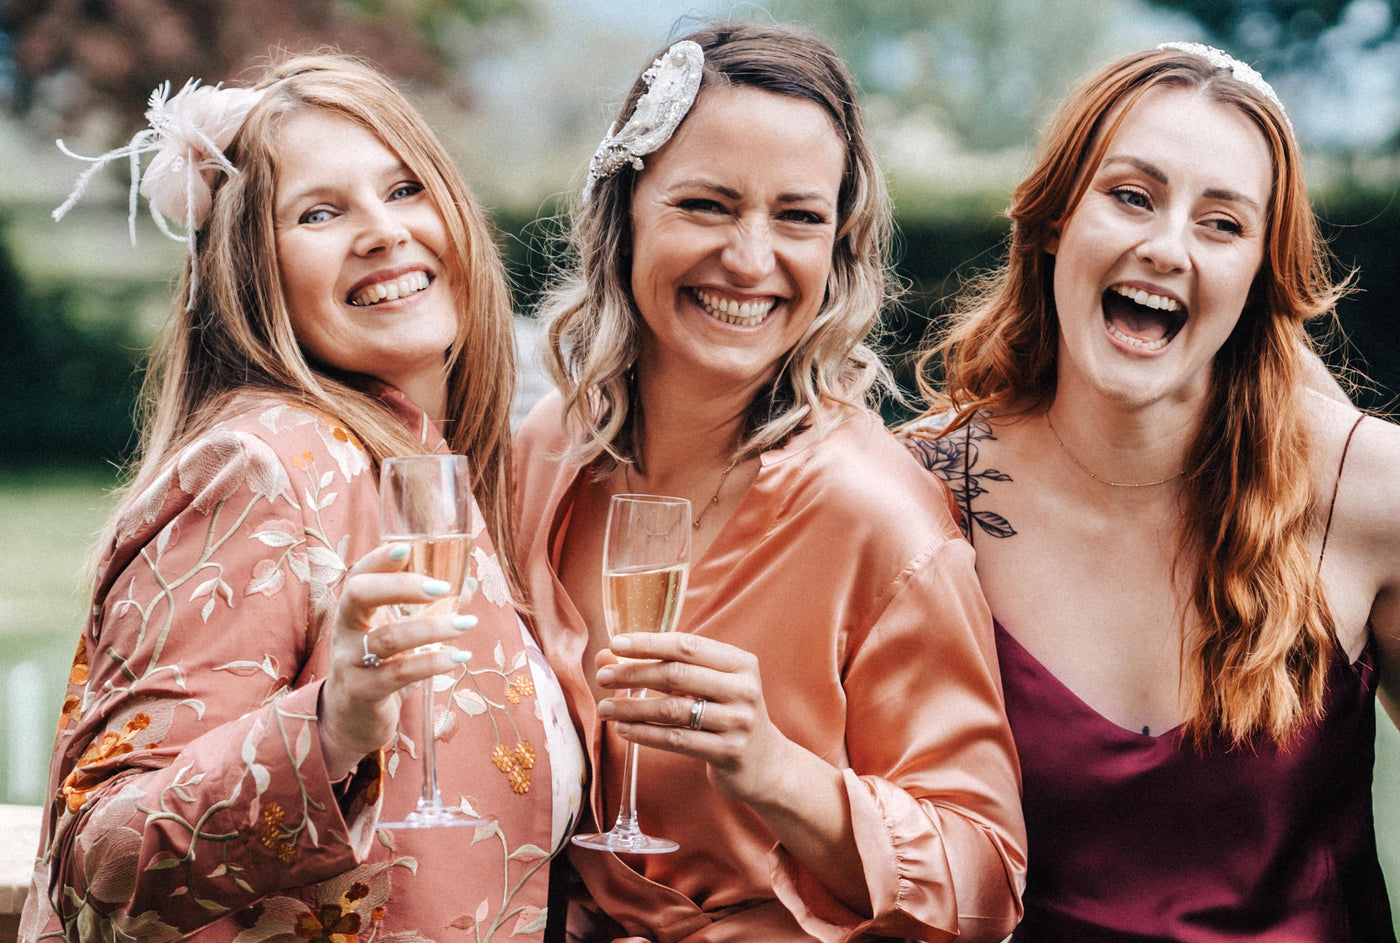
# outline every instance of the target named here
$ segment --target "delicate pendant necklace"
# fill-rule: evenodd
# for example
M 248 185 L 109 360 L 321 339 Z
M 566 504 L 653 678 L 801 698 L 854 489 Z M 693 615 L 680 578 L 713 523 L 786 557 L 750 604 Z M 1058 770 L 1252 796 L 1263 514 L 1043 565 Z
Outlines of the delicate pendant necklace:
M 726 480 L 738 463 L 739 459 L 735 457 L 724 470 L 721 475 L 711 499 L 705 504 L 698 515 L 693 517 L 692 521 L 693 529 L 698 531 L 704 518 L 710 509 L 719 503 L 720 492 Z M 630 464 L 624 464 L 623 468 L 626 485 L 629 492 L 634 491 L 630 478 Z
M 1129 488 L 1136 488 L 1151 487 L 1167 483 L 1183 476 L 1184 469 L 1166 477 L 1154 481 L 1142 482 L 1119 482 L 1106 479 L 1099 476 L 1077 459 L 1060 437 L 1051 420 L 1048 410 L 1045 414 L 1047 425 L 1062 450 L 1070 460 L 1093 480 L 1112 487 Z

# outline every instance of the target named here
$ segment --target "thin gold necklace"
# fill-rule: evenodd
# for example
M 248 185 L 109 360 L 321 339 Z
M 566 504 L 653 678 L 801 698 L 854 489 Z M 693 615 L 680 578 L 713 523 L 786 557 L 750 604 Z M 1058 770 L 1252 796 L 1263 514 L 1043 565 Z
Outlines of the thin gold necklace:
M 1171 475 L 1154 481 L 1144 482 L 1119 482 L 1106 479 L 1099 476 L 1082 463 L 1065 444 L 1054 427 L 1047 409 L 1045 416 L 1047 425 L 1063 452 L 1070 458 L 1073 463 L 1091 478 L 1096 481 L 1112 487 L 1133 488 L 1151 487 L 1167 483 L 1181 477 L 1184 473 L 1184 468 Z
M 722 473 L 711 499 L 704 505 L 699 514 L 692 519 L 693 530 L 698 530 L 705 516 L 712 507 L 718 505 L 720 493 L 725 482 L 739 461 L 737 456 L 729 464 Z M 630 464 L 624 464 L 623 468 L 626 485 L 630 493 L 633 489 L 630 477 Z

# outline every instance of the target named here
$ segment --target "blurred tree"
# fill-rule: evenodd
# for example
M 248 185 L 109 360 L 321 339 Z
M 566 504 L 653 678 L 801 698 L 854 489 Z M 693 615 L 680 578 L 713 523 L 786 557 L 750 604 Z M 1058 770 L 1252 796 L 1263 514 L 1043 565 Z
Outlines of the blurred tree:
M 1338 26 L 1356 0 L 1147 0 L 1154 5 L 1186 13 L 1203 26 L 1214 41 L 1266 69 L 1287 68 L 1310 64 L 1322 52 L 1319 42 L 1326 32 Z M 1361 40 L 1366 47 L 1374 47 L 1395 36 L 1400 23 L 1400 0 L 1361 0 L 1362 4 L 1377 10 L 1388 9 L 1387 21 Z
M 471 44 L 463 41 L 462 30 L 502 20 L 528 21 L 535 16 L 535 0 L 184 0 L 6 0 L 2 27 L 9 40 L 11 111 L 29 115 L 42 111 L 61 124 L 69 124 L 96 111 L 121 114 L 125 127 L 141 115 L 151 90 L 168 78 L 178 87 L 187 76 L 211 82 L 233 78 L 275 49 L 303 51 L 330 45 L 347 52 L 367 55 L 398 76 L 438 86 L 453 86 L 453 60 Z
M 935 118 L 973 149 L 989 151 L 1030 141 L 1049 103 L 1059 99 L 1081 73 L 1116 10 L 1121 8 L 1120 0 L 1058 0 L 1054 4 L 1009 0 L 863 0 L 857 4 L 840 0 L 771 0 L 774 16 L 808 23 L 833 40 L 857 74 L 864 89 L 892 99 L 901 109 L 933 108 Z

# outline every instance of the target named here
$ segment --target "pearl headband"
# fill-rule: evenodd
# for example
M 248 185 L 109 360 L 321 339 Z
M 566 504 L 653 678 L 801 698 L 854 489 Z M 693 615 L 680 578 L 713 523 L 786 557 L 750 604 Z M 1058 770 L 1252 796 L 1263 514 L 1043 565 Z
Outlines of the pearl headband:
M 152 92 L 146 113 L 149 126 L 135 134 L 127 145 L 93 158 L 74 153 L 60 140 L 55 143 L 66 155 L 92 164 L 78 179 L 68 198 L 52 214 L 58 221 L 79 201 L 95 173 L 112 161 L 128 157 L 131 168 L 128 222 L 131 241 L 135 244 L 138 192 L 148 198 L 152 218 L 163 235 L 187 245 L 191 261 L 190 305 L 194 299 L 196 232 L 207 219 L 212 207 L 212 192 L 220 174 L 235 176 L 240 172 L 225 158 L 223 150 L 229 146 L 251 110 L 268 90 L 203 86 L 193 78 L 172 98 L 168 81 Z M 142 177 L 139 155 L 155 152 L 155 156 Z M 183 236 L 170 229 L 171 219 L 184 225 Z
M 638 100 L 631 116 L 619 131 L 615 123 L 592 157 L 582 197 L 585 204 L 589 203 L 595 183 L 630 165 L 639 171 L 644 167 L 641 157 L 657 150 L 669 140 L 692 106 L 700 86 L 704 61 L 702 48 L 694 41 L 684 40 L 674 44 L 642 74 L 648 89 Z
M 1277 107 L 1288 127 L 1289 131 L 1293 132 L 1293 126 L 1282 103 L 1272 87 L 1257 70 L 1220 49 L 1199 43 L 1179 42 L 1170 42 L 1157 45 L 1158 50 L 1170 50 L 1182 52 L 1204 59 L 1215 68 L 1230 72 L 1237 81 L 1253 89 Z

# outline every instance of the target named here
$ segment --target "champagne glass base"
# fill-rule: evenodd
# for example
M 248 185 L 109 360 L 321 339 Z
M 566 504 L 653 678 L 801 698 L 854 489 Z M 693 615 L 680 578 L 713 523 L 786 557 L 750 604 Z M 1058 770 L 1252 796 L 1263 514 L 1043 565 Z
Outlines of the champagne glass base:
M 458 809 L 447 807 L 435 808 L 428 807 L 415 810 L 398 822 L 378 823 L 381 828 L 430 828 L 464 826 L 479 826 L 489 824 L 486 820 L 472 816 Z
M 648 854 L 669 853 L 678 850 L 680 844 L 670 840 L 648 836 L 639 832 L 631 833 L 615 830 L 605 833 L 591 833 L 572 836 L 572 842 L 579 846 L 596 850 L 609 851 L 620 854 Z

